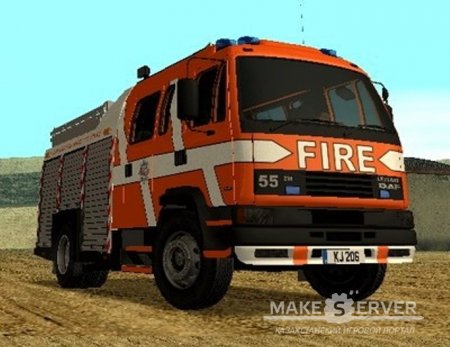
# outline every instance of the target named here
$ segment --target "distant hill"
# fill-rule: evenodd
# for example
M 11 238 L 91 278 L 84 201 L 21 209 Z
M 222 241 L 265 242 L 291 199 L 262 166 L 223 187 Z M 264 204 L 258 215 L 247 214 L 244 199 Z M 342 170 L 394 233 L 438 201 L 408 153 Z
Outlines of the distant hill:
M 0 175 L 4 175 L 24 173 L 40 172 L 42 167 L 43 157 L 29 157 L 27 158 L 12 158 L 0 159 Z
M 444 160 L 439 160 L 439 162 L 444 163 L 448 165 L 450 165 L 450 159 L 442 159 Z
M 36 206 L 38 202 L 39 192 L 39 188 L 40 172 L 31 172 L 29 173 L 24 173 L 5 175 L 0 175 L 0 207 L 21 206 Z
M 39 186 L 40 174 L 43 158 L 41 157 L 32 157 L 30 158 L 16 158 L 0 159 L 0 207 L 21 206 L 34 206 L 38 204 Z

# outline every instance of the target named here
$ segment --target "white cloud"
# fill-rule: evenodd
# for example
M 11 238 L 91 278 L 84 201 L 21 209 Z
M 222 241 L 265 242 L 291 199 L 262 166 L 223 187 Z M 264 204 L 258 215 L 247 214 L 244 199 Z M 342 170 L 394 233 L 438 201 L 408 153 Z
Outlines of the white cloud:
M 394 109 L 394 121 L 400 136 L 404 151 L 405 156 L 409 156 L 430 159 L 446 159 L 450 158 L 450 90 L 447 91 L 427 92 L 417 91 L 405 92 L 397 94 L 392 93 L 390 100 L 390 104 Z

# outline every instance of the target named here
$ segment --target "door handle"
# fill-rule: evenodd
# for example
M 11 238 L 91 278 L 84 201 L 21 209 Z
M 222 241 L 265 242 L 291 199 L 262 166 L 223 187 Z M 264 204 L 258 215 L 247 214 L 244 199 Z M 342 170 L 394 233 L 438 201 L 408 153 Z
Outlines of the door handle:
M 174 162 L 175 166 L 185 165 L 187 162 L 187 154 L 185 149 L 183 149 L 174 152 Z

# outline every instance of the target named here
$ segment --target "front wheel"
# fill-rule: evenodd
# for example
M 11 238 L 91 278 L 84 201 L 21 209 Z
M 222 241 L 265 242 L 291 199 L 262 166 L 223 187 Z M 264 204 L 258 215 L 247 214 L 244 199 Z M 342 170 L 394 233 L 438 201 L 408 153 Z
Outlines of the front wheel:
M 386 264 L 362 264 L 358 265 L 313 265 L 305 266 L 304 273 L 306 279 L 314 290 L 324 297 L 329 298 L 335 293 L 339 294 L 346 293 L 348 297 L 356 301 L 365 299 L 374 293 L 381 285 L 384 279 L 385 273 L 387 268 Z
M 162 227 L 155 240 L 154 263 L 153 267 L 156 284 L 164 298 L 173 306 L 180 309 L 199 309 L 209 307 L 221 300 L 226 293 L 232 279 L 233 263 L 231 258 L 217 259 L 207 259 L 202 256 L 202 235 L 194 214 L 186 211 L 175 213 Z

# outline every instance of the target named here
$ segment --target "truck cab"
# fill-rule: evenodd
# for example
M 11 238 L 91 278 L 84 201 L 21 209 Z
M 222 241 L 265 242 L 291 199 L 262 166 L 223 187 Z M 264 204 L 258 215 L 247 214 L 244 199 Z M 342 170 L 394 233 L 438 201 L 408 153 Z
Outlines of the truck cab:
M 416 238 L 412 214 L 408 209 L 408 192 L 401 145 L 392 117 L 392 109 L 387 103 L 386 90 L 382 100 L 366 73 L 355 64 L 338 57 L 333 50 L 321 50 L 260 40 L 246 37 L 238 45 L 225 45 L 228 75 L 228 112 L 232 130 L 233 152 L 233 197 L 226 201 L 226 205 L 234 205 L 232 215 L 232 242 L 235 255 L 235 267 L 254 270 L 263 269 L 275 270 L 290 267 L 303 266 L 301 270 L 316 290 L 327 298 L 336 292 L 349 292 L 354 299 L 362 299 L 371 294 L 381 283 L 387 263 L 411 262 L 415 251 Z M 190 99 L 179 101 L 183 107 L 197 109 Z M 196 95 L 196 91 L 188 90 L 183 95 Z M 205 125 L 201 130 L 210 130 L 211 125 Z M 187 84 L 188 88 L 196 88 L 196 84 Z M 193 118 L 200 113 L 193 111 Z

